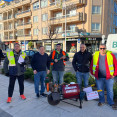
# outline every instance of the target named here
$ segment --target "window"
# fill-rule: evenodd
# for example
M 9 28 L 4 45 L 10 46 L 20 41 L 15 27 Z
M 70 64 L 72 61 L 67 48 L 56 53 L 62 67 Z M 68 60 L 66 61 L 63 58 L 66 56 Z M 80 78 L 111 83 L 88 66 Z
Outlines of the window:
M 43 27 L 45 28 L 42 28 L 42 34 L 45 35 L 47 34 L 47 27 Z
M 113 34 L 115 34 L 115 28 L 113 28 Z
M 72 16 L 76 15 L 76 9 L 71 9 L 73 10 L 68 10 L 67 13 L 68 15 Z
M 42 17 L 42 21 L 47 21 L 48 17 L 48 14 L 43 14 Z
M 33 21 L 34 23 L 38 22 L 38 16 L 33 16 Z
M 100 24 L 98 23 L 92 23 L 92 31 L 100 31 Z
M 38 29 L 33 29 L 33 33 L 34 35 L 38 35 Z
M 2 20 L 2 14 L 0 14 L 0 20 Z
M 61 33 L 62 32 L 62 28 L 63 27 L 59 26 L 57 27 L 56 28 L 56 33 Z
M 46 7 L 48 4 L 48 0 L 41 0 L 41 8 Z
M 33 10 L 39 9 L 39 2 L 35 2 L 33 5 Z
M 101 14 L 101 7 L 99 6 L 92 6 L 92 14 Z
M 2 30 L 2 24 L 0 24 L 0 30 Z
M 23 29 L 19 30 L 17 32 L 18 37 L 19 36 L 23 36 L 24 32 L 23 34 Z
M 70 25 L 68 28 L 69 31 L 70 29 L 70 32 L 75 32 L 76 26 L 77 25 Z
M 53 15 L 55 16 L 53 17 L 60 18 L 62 17 L 62 14 L 63 13 L 59 12 Z

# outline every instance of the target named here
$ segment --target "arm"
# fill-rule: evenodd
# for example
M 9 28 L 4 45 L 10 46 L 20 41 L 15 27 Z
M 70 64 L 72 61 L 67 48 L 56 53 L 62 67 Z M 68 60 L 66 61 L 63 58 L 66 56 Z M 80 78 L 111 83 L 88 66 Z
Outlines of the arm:
M 91 65 L 92 59 L 92 54 L 90 52 L 90 58 L 89 59 Z
M 9 61 L 7 57 L 6 57 L 4 61 L 3 67 L 5 74 L 8 74 L 9 72 L 8 67 Z
M 76 53 L 73 58 L 72 65 L 75 71 L 77 71 L 77 67 L 76 62 L 77 62 L 76 57 Z
M 48 71 L 50 68 L 50 62 L 51 60 L 49 56 L 47 54 L 47 65 Z
M 68 61 L 69 61 L 69 56 L 66 52 L 66 58 L 63 60 Z
M 31 66 L 33 70 L 36 70 L 35 65 L 35 54 L 32 58 L 31 62 Z

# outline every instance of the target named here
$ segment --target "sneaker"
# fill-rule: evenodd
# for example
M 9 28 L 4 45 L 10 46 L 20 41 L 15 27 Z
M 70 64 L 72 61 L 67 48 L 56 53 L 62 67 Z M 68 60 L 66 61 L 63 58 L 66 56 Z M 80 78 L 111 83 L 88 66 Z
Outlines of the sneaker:
M 39 93 L 35 95 L 37 96 L 35 97 L 39 98 L 40 97 Z
M 7 103 L 11 103 L 11 97 L 8 97 L 7 102 Z
M 47 94 L 43 93 L 41 95 L 45 97 L 47 97 Z
M 98 106 L 103 106 L 105 104 L 100 102 L 99 101 Z
M 25 100 L 27 98 L 23 95 L 20 95 L 21 99 Z
M 117 105 L 114 104 L 109 106 L 113 106 L 112 107 L 113 110 L 117 110 Z

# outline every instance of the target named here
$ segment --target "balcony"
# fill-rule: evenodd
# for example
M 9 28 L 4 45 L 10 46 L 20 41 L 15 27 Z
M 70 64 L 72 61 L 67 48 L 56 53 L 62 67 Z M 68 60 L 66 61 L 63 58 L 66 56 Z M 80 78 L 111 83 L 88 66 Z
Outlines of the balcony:
M 22 29 L 26 29 L 31 28 L 31 22 L 26 22 L 28 23 L 24 23 L 18 24 L 16 28 L 18 29 L 16 30 Z
M 24 35 L 18 35 L 17 40 L 31 40 L 31 34 L 26 34 Z
M 67 6 L 72 5 L 73 4 L 78 6 L 82 6 L 86 5 L 86 0 L 71 0 L 73 1 L 69 0 L 65 0 L 67 1 L 65 2 Z M 50 5 L 50 9 L 48 10 L 52 10 L 61 9 L 59 7 L 55 6 L 56 4 L 56 2 L 51 2 Z
M 70 15 L 72 14 L 68 14 L 66 15 L 67 21 L 66 19 L 67 23 L 72 22 L 74 22 L 81 23 L 86 21 L 86 14 L 81 12 L 79 12 L 75 14 Z M 53 24 L 58 24 L 65 23 L 65 15 L 64 15 L 60 17 L 54 17 L 50 19 L 52 25 Z M 60 19 L 61 19 L 61 20 L 60 21 Z
M 30 10 L 22 11 L 19 13 L 17 13 L 17 18 L 21 18 L 29 16 L 31 16 L 31 10 L 29 9 Z

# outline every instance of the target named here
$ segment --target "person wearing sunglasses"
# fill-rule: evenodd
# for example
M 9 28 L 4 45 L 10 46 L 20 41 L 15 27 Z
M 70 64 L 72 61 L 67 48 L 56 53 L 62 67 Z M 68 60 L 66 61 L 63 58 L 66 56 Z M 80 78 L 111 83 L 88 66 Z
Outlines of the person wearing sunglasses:
M 117 74 L 117 62 L 115 56 L 112 52 L 106 50 L 106 45 L 104 44 L 100 44 L 99 49 L 99 51 L 97 51 L 94 53 L 90 68 L 91 74 L 95 76 L 96 80 L 97 89 L 103 91 L 99 92 L 99 101 L 98 106 L 102 106 L 105 102 L 104 91 L 106 85 L 107 95 L 107 101 L 110 106 L 114 109 L 116 108 L 114 104 L 113 97 L 113 88 L 114 78 Z

